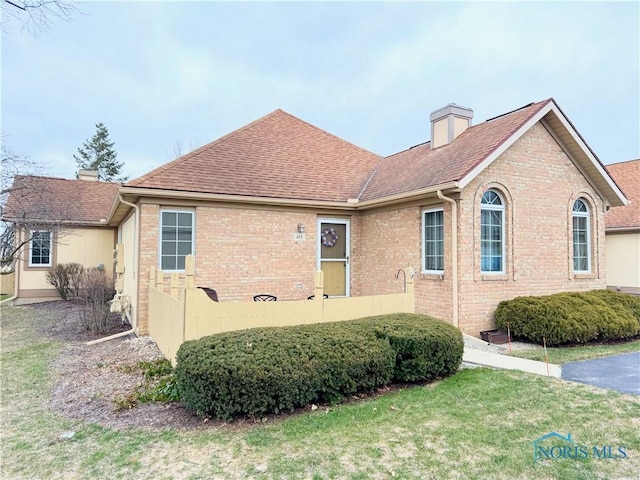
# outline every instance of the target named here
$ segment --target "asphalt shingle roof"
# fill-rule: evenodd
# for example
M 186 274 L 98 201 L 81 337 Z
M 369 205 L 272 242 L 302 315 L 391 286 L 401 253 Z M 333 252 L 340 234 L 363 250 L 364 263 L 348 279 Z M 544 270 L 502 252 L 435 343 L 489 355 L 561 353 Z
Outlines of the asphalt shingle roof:
M 608 171 L 622 190 L 629 201 L 628 206 L 612 207 L 605 217 L 606 228 L 640 228 L 640 159 L 629 161 L 614 164 L 606 165 Z
M 385 158 L 364 150 L 280 110 L 274 112 L 192 152 L 127 183 L 125 186 L 209 193 L 327 201 L 345 201 L 349 199 L 371 200 L 460 180 L 504 142 L 520 127 L 552 99 L 535 103 L 469 128 L 448 145 L 432 150 L 428 142 Z
M 432 150 L 429 141 L 385 158 L 376 171 L 363 193 L 361 200 L 369 200 L 417 190 L 460 180 L 493 152 L 535 114 L 552 99 L 534 103 L 522 108 L 468 128 L 452 142 L 446 145 Z
M 382 157 L 365 150 L 305 122 L 281 110 L 277 110 L 223 137 L 127 183 L 126 186 L 208 193 L 326 201 L 345 201 L 352 198 L 356 198 Z
M 95 181 L 75 180 L 36 176 L 24 176 L 18 175 L 14 179 L 3 215 L 5 219 L 18 222 L 22 221 L 47 223 L 52 222 L 67 222 L 81 224 L 101 224 L 100 219 L 107 219 L 120 184 Z

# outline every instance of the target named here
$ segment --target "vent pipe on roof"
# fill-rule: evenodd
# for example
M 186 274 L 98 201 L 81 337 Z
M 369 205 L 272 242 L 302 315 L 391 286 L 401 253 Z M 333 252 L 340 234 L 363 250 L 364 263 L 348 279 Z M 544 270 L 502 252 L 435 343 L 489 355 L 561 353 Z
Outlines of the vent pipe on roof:
M 78 174 L 78 178 L 79 180 L 88 181 L 98 181 L 98 171 L 94 170 L 79 169 Z
M 450 143 L 468 128 L 471 126 L 471 120 L 473 117 L 473 110 L 469 108 L 463 107 L 452 103 L 435 111 L 430 115 L 431 127 L 431 148 L 434 149 Z

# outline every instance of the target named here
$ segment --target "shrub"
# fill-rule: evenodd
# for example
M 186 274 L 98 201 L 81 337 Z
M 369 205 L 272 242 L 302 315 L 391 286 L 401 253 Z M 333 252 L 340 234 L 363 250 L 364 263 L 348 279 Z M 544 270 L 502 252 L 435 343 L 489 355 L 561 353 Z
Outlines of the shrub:
M 548 345 L 558 345 L 570 343 L 583 343 L 628 338 L 640 334 L 640 298 L 607 290 L 596 290 L 588 292 L 562 293 L 539 297 L 518 297 L 512 300 L 500 302 L 495 313 L 497 327 L 506 328 L 508 322 L 513 336 L 541 344 L 545 338 Z
M 207 415 L 227 420 L 240 415 L 259 415 L 292 410 L 312 402 L 335 402 L 356 392 L 367 392 L 388 384 L 395 378 L 410 381 L 429 379 L 450 374 L 458 368 L 462 354 L 462 339 L 459 330 L 438 320 L 418 315 L 394 315 L 348 321 L 290 327 L 260 328 L 219 334 L 183 343 L 177 353 L 176 380 L 181 397 L 186 406 L 201 415 Z M 453 352 L 445 353 L 450 346 Z
M 66 301 L 71 300 L 75 300 L 78 298 L 83 271 L 83 267 L 77 263 L 68 263 L 66 264 L 58 264 L 49 271 L 48 271 L 46 276 L 49 283 L 54 286 L 61 298 Z
M 94 268 L 85 271 L 81 276 L 81 281 L 79 295 L 79 299 L 81 306 L 81 320 L 86 330 L 94 334 L 103 333 L 106 331 L 109 325 L 110 311 L 110 302 L 115 295 L 115 291 L 112 278 L 103 271 Z
M 393 380 L 397 382 L 411 382 L 431 380 L 444 377 L 456 372 L 461 364 L 464 344 L 461 331 L 448 323 L 425 316 L 416 314 L 394 314 L 367 318 L 354 323 L 362 322 L 373 326 L 375 334 L 380 338 L 387 339 L 396 354 L 396 361 L 394 369 Z

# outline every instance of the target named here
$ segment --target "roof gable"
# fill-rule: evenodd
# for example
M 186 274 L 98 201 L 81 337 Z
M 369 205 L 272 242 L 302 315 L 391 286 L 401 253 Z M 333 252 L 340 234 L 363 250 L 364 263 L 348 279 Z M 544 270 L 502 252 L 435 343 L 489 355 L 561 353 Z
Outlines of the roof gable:
M 71 180 L 48 177 L 16 175 L 3 214 L 3 219 L 14 222 L 41 223 L 62 223 L 103 225 L 108 217 L 118 189 L 120 184 L 95 181 Z
M 329 201 L 345 201 L 357 197 L 375 167 L 382 158 L 305 122 L 281 110 L 277 110 L 256 121 L 142 176 L 127 183 L 126 187 L 135 187 L 232 195 Z
M 622 189 L 629 200 L 629 204 L 625 206 L 617 207 L 612 208 L 605 216 L 606 229 L 617 229 L 640 228 L 640 159 L 607 165 L 606 168 L 617 183 Z

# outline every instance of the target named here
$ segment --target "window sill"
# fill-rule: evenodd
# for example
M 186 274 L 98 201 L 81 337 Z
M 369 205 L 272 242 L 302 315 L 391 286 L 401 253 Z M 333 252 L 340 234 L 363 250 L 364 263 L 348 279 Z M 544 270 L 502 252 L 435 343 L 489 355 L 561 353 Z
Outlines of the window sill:
M 574 273 L 573 275 L 573 279 L 576 280 L 588 280 L 595 279 L 596 275 L 593 273 Z
M 54 267 L 51 265 L 41 265 L 43 266 L 37 265 L 32 266 L 30 265 L 25 265 L 24 271 L 49 271 Z
M 483 274 L 485 273 L 481 274 L 481 280 L 484 281 L 507 281 L 511 279 L 509 275 L 507 274 Z
M 444 272 L 440 273 L 432 272 L 421 272 L 420 277 L 421 278 L 426 280 L 443 281 L 444 279 Z

